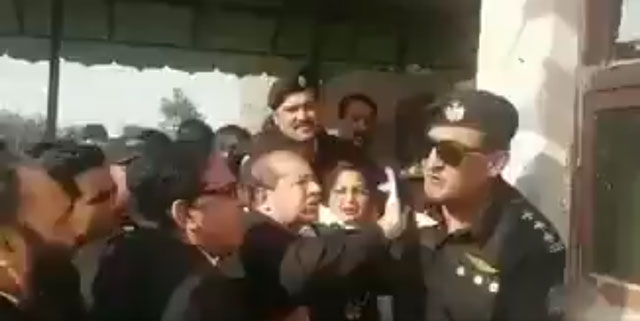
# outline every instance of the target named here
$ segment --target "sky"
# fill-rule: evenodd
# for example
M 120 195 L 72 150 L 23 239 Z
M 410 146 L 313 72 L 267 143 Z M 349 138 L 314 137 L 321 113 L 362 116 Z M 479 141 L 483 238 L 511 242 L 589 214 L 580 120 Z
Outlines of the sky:
M 218 71 L 191 73 L 166 68 L 141 70 L 131 67 L 114 64 L 89 66 L 74 62 L 69 62 L 62 60 L 61 68 L 58 125 L 62 127 L 90 123 L 103 123 L 111 136 L 119 135 L 123 126 L 132 124 L 156 127 L 162 119 L 160 104 L 162 98 L 171 98 L 174 88 L 180 88 L 190 100 L 194 103 L 210 125 L 215 128 L 228 123 L 242 123 L 241 108 L 246 103 L 243 99 L 243 89 L 249 82 L 252 86 L 267 87 L 271 80 L 266 76 L 248 76 L 240 78 L 232 74 L 224 74 Z M 26 116 L 46 115 L 48 80 L 48 63 L 44 61 L 34 63 L 6 56 L 0 56 L 0 109 L 5 109 Z M 262 88 L 256 88 L 260 93 Z
M 619 29 L 618 37 L 618 41 L 625 42 L 633 40 L 640 40 L 640 0 L 623 0 L 622 9 L 622 14 L 621 21 Z

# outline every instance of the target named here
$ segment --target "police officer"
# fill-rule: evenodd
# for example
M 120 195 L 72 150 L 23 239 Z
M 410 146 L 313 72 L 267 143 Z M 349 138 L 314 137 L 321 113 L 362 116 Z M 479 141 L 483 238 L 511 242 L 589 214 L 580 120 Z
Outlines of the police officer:
M 305 69 L 293 75 L 278 79 L 272 86 L 268 95 L 268 103 L 273 112 L 262 131 L 256 138 L 252 152 L 252 157 L 272 150 L 265 150 L 274 145 L 274 141 L 282 141 L 280 145 L 287 144 L 291 146 L 311 164 L 317 176 L 322 176 L 323 172 L 331 168 L 339 160 L 347 160 L 355 162 L 358 153 L 351 142 L 339 139 L 326 133 L 320 122 L 323 107 L 319 101 L 320 89 L 320 81 L 315 74 Z
M 518 114 L 513 105 L 504 98 L 485 91 L 456 91 L 434 104 L 434 119 L 426 134 L 430 143 L 423 160 L 424 192 L 430 207 L 430 214 L 438 223 L 420 230 L 420 239 L 425 286 L 427 290 L 425 320 L 547 320 L 551 318 L 548 307 L 549 294 L 563 282 L 565 248 L 556 230 L 546 217 L 542 214 L 517 191 L 500 177 L 509 157 L 510 141 L 518 127 Z

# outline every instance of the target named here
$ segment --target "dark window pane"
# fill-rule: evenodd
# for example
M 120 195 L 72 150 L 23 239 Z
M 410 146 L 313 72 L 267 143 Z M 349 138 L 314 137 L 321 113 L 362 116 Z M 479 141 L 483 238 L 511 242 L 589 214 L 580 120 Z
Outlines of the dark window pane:
M 595 189 L 594 246 L 595 272 L 609 275 L 622 279 L 632 281 L 640 281 L 640 107 L 636 107 L 602 112 L 598 113 L 596 121 L 596 136 L 595 163 L 596 174 Z

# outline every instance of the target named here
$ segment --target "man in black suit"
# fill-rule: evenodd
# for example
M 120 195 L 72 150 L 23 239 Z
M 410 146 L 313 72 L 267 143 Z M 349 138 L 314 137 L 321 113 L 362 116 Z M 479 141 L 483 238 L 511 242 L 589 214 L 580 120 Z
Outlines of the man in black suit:
M 189 142 L 179 142 L 169 146 L 164 152 L 147 153 L 134 160 L 127 170 L 127 181 L 142 219 L 140 227 L 124 231 L 111 239 L 103 254 L 99 270 L 93 285 L 94 301 L 93 316 L 95 320 L 161 320 L 176 288 L 196 271 L 213 269 L 219 260 L 235 250 L 242 240 L 243 231 L 240 216 L 240 206 L 235 195 L 235 180 L 222 159 L 218 158 L 203 159 Z
M 249 186 L 253 212 L 247 213 L 246 234 L 239 252 L 239 260 L 244 270 L 249 288 L 249 302 L 254 320 L 276 320 L 294 317 L 304 317 L 306 313 L 304 306 L 312 304 L 317 293 L 327 293 L 327 291 L 344 289 L 344 285 L 354 280 L 353 276 L 360 268 L 384 255 L 388 240 L 398 234 L 401 225 L 399 211 L 390 211 L 376 223 L 364 224 L 357 230 L 350 233 L 337 233 L 316 237 L 302 237 L 298 235 L 298 230 L 308 217 L 316 216 L 320 202 L 320 189 L 310 165 L 296 153 L 285 151 L 272 151 L 252 160 Z

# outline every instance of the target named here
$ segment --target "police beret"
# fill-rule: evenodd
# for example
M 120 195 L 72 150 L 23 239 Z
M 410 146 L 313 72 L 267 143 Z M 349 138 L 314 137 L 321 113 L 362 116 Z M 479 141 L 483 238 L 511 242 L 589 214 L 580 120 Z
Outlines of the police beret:
M 516 108 L 504 97 L 482 90 L 461 90 L 450 93 L 432 105 L 433 117 L 431 121 L 431 126 L 444 125 L 451 125 L 472 128 L 476 129 L 486 134 L 486 141 L 488 146 L 494 148 L 503 148 L 508 149 L 510 142 L 518 128 L 519 122 L 519 117 Z
M 313 90 L 315 95 L 317 96 L 320 82 L 316 74 L 308 69 L 303 69 L 297 73 L 286 77 L 280 78 L 274 82 L 270 89 L 268 97 L 268 106 L 273 110 L 275 110 L 283 103 L 287 96 L 293 93 L 309 90 Z

